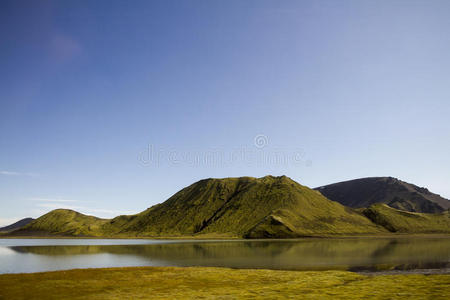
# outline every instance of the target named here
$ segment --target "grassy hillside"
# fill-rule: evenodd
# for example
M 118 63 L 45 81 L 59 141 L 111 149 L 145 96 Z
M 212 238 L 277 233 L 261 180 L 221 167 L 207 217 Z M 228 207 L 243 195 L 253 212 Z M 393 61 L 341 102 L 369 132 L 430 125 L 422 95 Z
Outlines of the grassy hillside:
M 391 232 L 408 233 L 450 233 L 450 215 L 449 211 L 438 214 L 429 214 L 408 212 L 392 208 L 384 204 L 375 204 L 363 211 L 364 215 L 366 216 L 375 223 L 384 227 Z
M 349 235 L 356 234 L 375 234 L 391 232 L 430 233 L 448 232 L 448 214 L 437 215 L 415 214 L 398 211 L 385 206 L 374 206 L 368 209 L 357 211 L 325 198 L 320 192 L 305 187 L 285 176 L 277 177 L 268 176 L 261 178 L 249 177 L 201 180 L 183 189 L 164 202 L 135 215 L 121 216 L 108 220 L 85 215 L 69 210 L 55 210 L 37 219 L 19 230 L 13 232 L 12 235 L 56 235 L 110 237 L 216 237 L 275 238 L 291 238 L 309 236 Z
M 18 230 L 13 233 L 15 235 L 58 235 L 81 236 L 101 236 L 105 234 L 101 227 L 110 220 L 107 220 L 81 214 L 72 210 L 62 209 L 56 209 L 44 215 Z
M 370 178 L 364 178 L 331 184 L 317 188 L 324 196 L 331 200 L 336 201 L 344 205 L 355 208 L 368 207 L 373 204 L 378 203 L 384 203 L 392 207 L 403 210 L 414 212 L 437 213 L 441 212 L 450 208 L 450 201 L 436 194 L 432 193 L 427 189 L 390 177 L 374 177 Z
M 319 193 L 301 185 L 285 176 L 277 177 L 268 176 L 261 178 L 253 178 L 249 177 L 218 179 L 208 179 L 200 181 L 182 190 L 163 203 L 150 208 L 123 224 L 121 228 L 121 233 L 136 233 L 142 236 L 169 236 L 214 234 L 220 234 L 232 236 L 258 238 L 265 237 L 292 237 L 329 234 L 376 233 L 383 231 L 358 213 L 326 198 Z M 112 223 L 117 222 L 113 218 Z

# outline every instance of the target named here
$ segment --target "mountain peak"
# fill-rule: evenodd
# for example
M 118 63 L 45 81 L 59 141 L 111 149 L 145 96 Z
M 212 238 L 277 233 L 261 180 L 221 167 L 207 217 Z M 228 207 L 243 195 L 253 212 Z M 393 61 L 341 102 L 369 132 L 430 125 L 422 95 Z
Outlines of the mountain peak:
M 450 208 L 450 201 L 430 192 L 427 188 L 417 186 L 393 177 L 369 177 L 340 182 L 316 188 L 319 191 L 326 197 L 341 204 L 355 208 L 366 207 L 376 203 L 384 203 L 394 208 L 414 212 L 437 213 Z

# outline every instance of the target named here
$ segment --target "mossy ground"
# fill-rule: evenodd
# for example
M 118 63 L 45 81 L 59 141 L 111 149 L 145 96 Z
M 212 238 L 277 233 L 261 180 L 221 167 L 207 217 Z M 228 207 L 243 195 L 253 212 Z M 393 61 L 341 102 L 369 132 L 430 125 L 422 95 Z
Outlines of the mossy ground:
M 391 275 L 367 276 L 345 271 L 333 271 L 311 272 L 214 268 L 139 267 L 135 268 L 88 269 L 28 274 L 10 274 L 0 275 L 0 299 L 208 299 L 212 298 L 227 299 L 244 299 L 255 298 L 284 299 L 288 298 L 305 299 L 338 299 L 450 299 L 450 275 Z

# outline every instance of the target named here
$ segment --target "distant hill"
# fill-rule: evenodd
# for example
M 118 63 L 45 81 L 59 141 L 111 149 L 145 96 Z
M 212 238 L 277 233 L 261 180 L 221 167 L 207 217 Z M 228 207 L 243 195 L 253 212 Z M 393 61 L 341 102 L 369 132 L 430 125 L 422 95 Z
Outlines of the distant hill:
M 340 203 L 346 206 L 355 208 L 368 207 L 376 203 L 384 203 L 394 208 L 412 212 L 437 213 L 441 212 L 450 208 L 450 201 L 436 194 L 431 193 L 428 189 L 421 187 L 390 177 L 371 177 L 341 182 L 320 187 L 316 189 L 329 199 Z
M 102 236 L 103 232 L 101 227 L 110 220 L 107 220 L 85 215 L 72 210 L 64 209 L 56 209 L 42 216 L 23 227 L 13 232 L 14 235 L 25 236 L 33 235 L 40 236 L 54 235 L 75 236 Z
M 370 207 L 363 210 L 363 213 L 371 220 L 375 223 L 381 225 L 391 232 L 406 233 L 450 233 L 450 212 L 446 211 L 438 214 L 432 214 L 409 212 L 395 209 L 384 204 L 375 204 Z
M 36 219 L 30 218 L 24 218 L 10 225 L 0 228 L 0 232 L 7 232 L 11 231 L 16 230 L 30 223 Z
M 249 177 L 201 180 L 181 190 L 163 203 L 154 206 L 136 215 L 116 217 L 110 221 L 87 216 L 69 210 L 55 210 L 41 217 L 15 233 L 23 235 L 30 234 L 52 234 L 106 236 L 140 236 L 144 237 L 171 236 L 213 236 L 259 238 L 280 238 L 319 235 L 348 234 L 375 234 L 386 230 L 374 224 L 361 214 L 336 202 L 328 200 L 318 192 L 301 185 L 286 176 L 277 177 L 268 176 L 261 178 Z

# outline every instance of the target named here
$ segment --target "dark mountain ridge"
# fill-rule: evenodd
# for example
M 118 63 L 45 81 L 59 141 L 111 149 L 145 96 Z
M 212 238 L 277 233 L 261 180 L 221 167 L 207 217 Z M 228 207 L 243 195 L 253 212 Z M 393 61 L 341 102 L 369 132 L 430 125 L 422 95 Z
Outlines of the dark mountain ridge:
M 10 225 L 0 228 L 0 232 L 7 232 L 19 229 L 30 223 L 36 219 L 30 218 L 24 218 Z
M 377 203 L 383 203 L 398 209 L 412 212 L 435 213 L 442 212 L 450 208 L 450 201 L 436 194 L 430 192 L 428 189 L 411 184 L 392 177 L 369 177 L 336 183 L 315 188 L 329 199 L 350 207 L 357 208 L 368 207 Z

